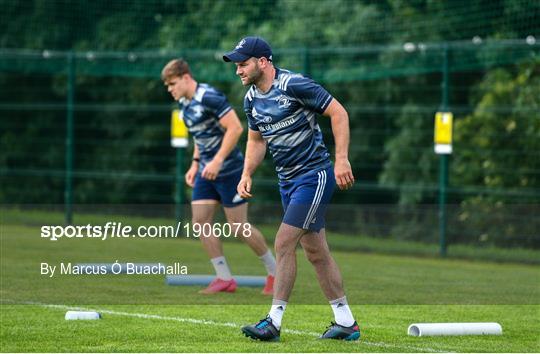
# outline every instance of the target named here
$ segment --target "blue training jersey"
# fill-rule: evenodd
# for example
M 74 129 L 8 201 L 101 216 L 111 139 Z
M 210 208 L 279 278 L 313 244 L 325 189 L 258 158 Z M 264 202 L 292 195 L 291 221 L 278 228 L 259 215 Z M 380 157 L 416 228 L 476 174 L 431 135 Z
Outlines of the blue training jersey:
M 316 113 L 323 114 L 333 98 L 324 88 L 311 79 L 296 73 L 276 68 L 276 74 L 272 85 L 269 91 L 265 93 L 260 92 L 253 84 L 244 98 L 244 108 L 250 129 L 260 132 L 265 141 L 274 160 L 277 172 L 280 180 L 287 180 L 307 173 L 321 170 L 330 166 L 329 152 L 324 144 L 321 130 L 315 119 Z
M 224 94 L 207 84 L 199 83 L 192 99 L 190 100 L 183 98 L 179 100 L 179 106 L 183 114 L 184 121 L 198 148 L 200 156 L 200 163 L 199 174 L 203 170 L 206 164 L 211 161 L 221 146 L 224 137 L 225 129 L 219 124 L 219 120 L 229 112 L 232 108 L 229 103 Z M 219 173 L 218 177 L 229 175 L 237 172 L 243 168 L 243 156 L 239 149 L 235 147 L 225 160 Z

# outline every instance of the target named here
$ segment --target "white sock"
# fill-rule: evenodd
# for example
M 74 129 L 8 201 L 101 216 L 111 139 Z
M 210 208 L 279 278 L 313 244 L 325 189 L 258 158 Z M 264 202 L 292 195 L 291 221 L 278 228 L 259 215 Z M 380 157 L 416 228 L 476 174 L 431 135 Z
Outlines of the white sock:
M 282 318 L 287 305 L 287 302 L 285 301 L 273 299 L 270 311 L 268 315 L 272 320 L 273 325 L 279 330 L 281 326 Z
M 219 256 L 221 257 L 212 258 L 211 261 L 214 267 L 216 274 L 217 277 L 223 280 L 230 280 L 232 279 L 232 275 L 229 268 L 226 260 L 224 256 Z
M 276 262 L 271 250 L 268 250 L 265 254 L 259 257 L 264 264 L 268 274 L 269 275 L 275 276 Z
M 352 314 L 347 302 L 346 295 L 344 297 L 330 301 L 330 304 L 334 313 L 335 321 L 338 324 L 342 326 L 349 327 L 353 325 L 355 321 Z

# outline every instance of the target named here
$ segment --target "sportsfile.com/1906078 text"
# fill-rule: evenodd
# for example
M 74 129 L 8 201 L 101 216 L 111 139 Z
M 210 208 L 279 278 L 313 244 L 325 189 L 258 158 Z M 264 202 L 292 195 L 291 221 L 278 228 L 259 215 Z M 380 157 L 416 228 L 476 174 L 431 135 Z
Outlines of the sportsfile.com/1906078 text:
M 210 237 L 223 237 L 227 238 L 234 237 L 250 237 L 252 233 L 252 228 L 250 223 L 187 223 L 179 222 L 174 225 L 145 225 L 134 227 L 129 225 L 125 225 L 121 222 L 108 222 L 103 225 L 70 225 L 66 226 L 54 225 L 45 225 L 41 227 L 41 238 L 47 238 L 52 241 L 56 241 L 63 238 L 73 239 L 82 238 L 80 239 L 88 238 L 105 240 L 109 238 L 170 238 L 185 237 L 189 238 Z

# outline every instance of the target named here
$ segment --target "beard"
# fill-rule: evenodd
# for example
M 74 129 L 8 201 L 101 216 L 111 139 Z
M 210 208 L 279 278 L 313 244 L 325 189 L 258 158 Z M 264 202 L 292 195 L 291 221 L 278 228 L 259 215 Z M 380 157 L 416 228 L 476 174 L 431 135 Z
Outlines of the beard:
M 246 76 L 246 81 L 244 82 L 243 83 L 244 86 L 252 85 L 253 84 L 257 84 L 263 76 L 263 72 L 257 64 L 253 72 L 250 74 Z

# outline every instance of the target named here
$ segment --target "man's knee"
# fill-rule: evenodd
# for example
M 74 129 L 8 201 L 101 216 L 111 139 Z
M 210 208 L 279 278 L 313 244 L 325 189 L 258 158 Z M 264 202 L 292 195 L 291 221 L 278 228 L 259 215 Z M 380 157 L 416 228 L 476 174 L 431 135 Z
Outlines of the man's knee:
M 192 219 L 192 225 L 199 224 L 201 228 L 205 225 L 203 224 L 211 224 L 212 222 L 212 218 L 204 215 L 201 215 L 197 216 L 193 216 Z
M 247 217 L 240 215 L 230 215 L 228 216 L 227 217 L 227 222 L 232 225 L 239 224 L 248 224 Z
M 275 252 L 277 257 L 287 255 L 295 252 L 300 238 L 303 235 L 304 231 L 290 226 L 283 226 L 284 224 L 280 228 L 277 233 L 274 245 Z
M 304 251 L 307 259 L 314 265 L 322 264 L 327 263 L 329 259 L 329 255 L 324 252 L 324 250 L 312 248 L 308 248 L 308 249 L 304 248 Z
M 201 201 L 199 204 L 199 200 L 197 203 L 193 203 L 191 207 L 192 209 L 192 224 L 200 224 L 202 225 L 206 223 L 212 223 L 214 216 L 216 204 L 214 201 Z
M 304 242 L 306 237 L 316 237 L 311 235 L 306 235 L 302 241 L 302 246 L 307 259 L 314 265 L 325 264 L 331 261 L 331 256 L 328 247 L 323 247 L 319 244 L 313 244 L 306 242 Z
M 296 243 L 295 243 L 290 239 L 288 240 L 283 237 L 281 239 L 277 237 L 274 246 L 276 257 L 280 257 L 290 255 L 290 254 L 295 252 L 296 250 Z

